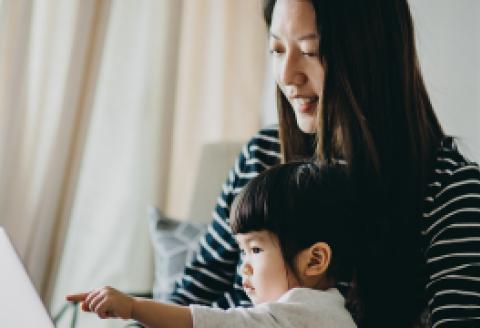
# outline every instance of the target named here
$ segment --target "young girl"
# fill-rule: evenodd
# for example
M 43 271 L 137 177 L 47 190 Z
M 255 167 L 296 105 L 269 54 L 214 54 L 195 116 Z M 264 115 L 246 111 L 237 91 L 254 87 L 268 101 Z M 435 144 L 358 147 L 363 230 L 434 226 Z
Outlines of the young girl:
M 119 317 L 126 319 L 132 318 L 150 327 L 323 327 L 348 328 L 356 326 L 345 306 L 345 299 L 335 287 L 338 280 L 344 281 L 351 278 L 353 268 L 350 257 L 351 239 L 346 231 L 352 219 L 352 202 L 349 201 L 346 178 L 341 167 L 337 165 L 317 165 L 305 162 L 297 162 L 277 166 L 260 174 L 247 185 L 236 199 L 230 219 L 230 225 L 238 243 L 242 257 L 241 275 L 243 288 L 255 306 L 254 308 L 236 308 L 225 310 L 198 305 L 185 306 L 159 303 L 149 300 L 133 298 L 109 287 L 102 288 L 88 293 L 83 293 L 66 296 L 68 301 L 81 301 L 83 310 L 96 312 L 100 318 Z

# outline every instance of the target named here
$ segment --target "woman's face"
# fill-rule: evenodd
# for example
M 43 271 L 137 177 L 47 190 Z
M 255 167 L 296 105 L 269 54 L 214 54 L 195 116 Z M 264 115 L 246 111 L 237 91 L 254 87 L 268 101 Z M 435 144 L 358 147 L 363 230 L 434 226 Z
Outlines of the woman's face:
M 273 68 L 276 82 L 289 101 L 295 113 L 296 120 L 299 127 L 304 133 L 314 133 L 317 129 L 317 114 L 322 108 L 322 102 L 324 79 L 324 69 L 320 61 L 319 52 L 319 45 L 320 37 L 317 31 L 315 13 L 311 2 L 307 0 L 278 0 L 273 11 L 269 39 L 269 45 L 272 56 Z

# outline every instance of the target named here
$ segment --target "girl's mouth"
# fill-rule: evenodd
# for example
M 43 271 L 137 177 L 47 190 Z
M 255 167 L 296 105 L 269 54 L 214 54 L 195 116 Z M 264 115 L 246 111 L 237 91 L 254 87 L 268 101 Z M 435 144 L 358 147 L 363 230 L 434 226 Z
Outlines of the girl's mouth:
M 246 293 L 249 294 L 253 293 L 255 290 L 251 284 L 247 282 L 245 282 L 244 284 L 243 282 L 243 287 Z

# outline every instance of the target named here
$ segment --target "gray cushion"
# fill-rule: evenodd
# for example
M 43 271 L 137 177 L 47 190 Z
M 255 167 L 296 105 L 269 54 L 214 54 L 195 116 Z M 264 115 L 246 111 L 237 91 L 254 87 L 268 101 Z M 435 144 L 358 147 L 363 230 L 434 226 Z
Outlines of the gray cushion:
M 198 247 L 199 240 L 203 235 L 208 225 L 191 221 L 179 221 L 168 218 L 156 207 L 150 207 L 148 211 L 149 231 L 154 250 L 154 261 L 155 271 L 153 293 L 153 297 L 158 300 L 167 301 L 169 295 L 172 291 L 176 280 L 180 278 L 183 272 L 186 263 L 190 261 Z

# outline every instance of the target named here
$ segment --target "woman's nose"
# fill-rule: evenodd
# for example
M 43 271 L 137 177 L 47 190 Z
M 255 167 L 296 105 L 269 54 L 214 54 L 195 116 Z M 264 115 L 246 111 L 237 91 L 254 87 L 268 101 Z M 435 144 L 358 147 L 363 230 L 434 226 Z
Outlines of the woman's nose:
M 300 86 L 304 84 L 307 80 L 307 76 L 303 71 L 298 58 L 294 54 L 290 54 L 286 53 L 282 61 L 280 71 L 280 81 L 282 85 L 289 86 Z

